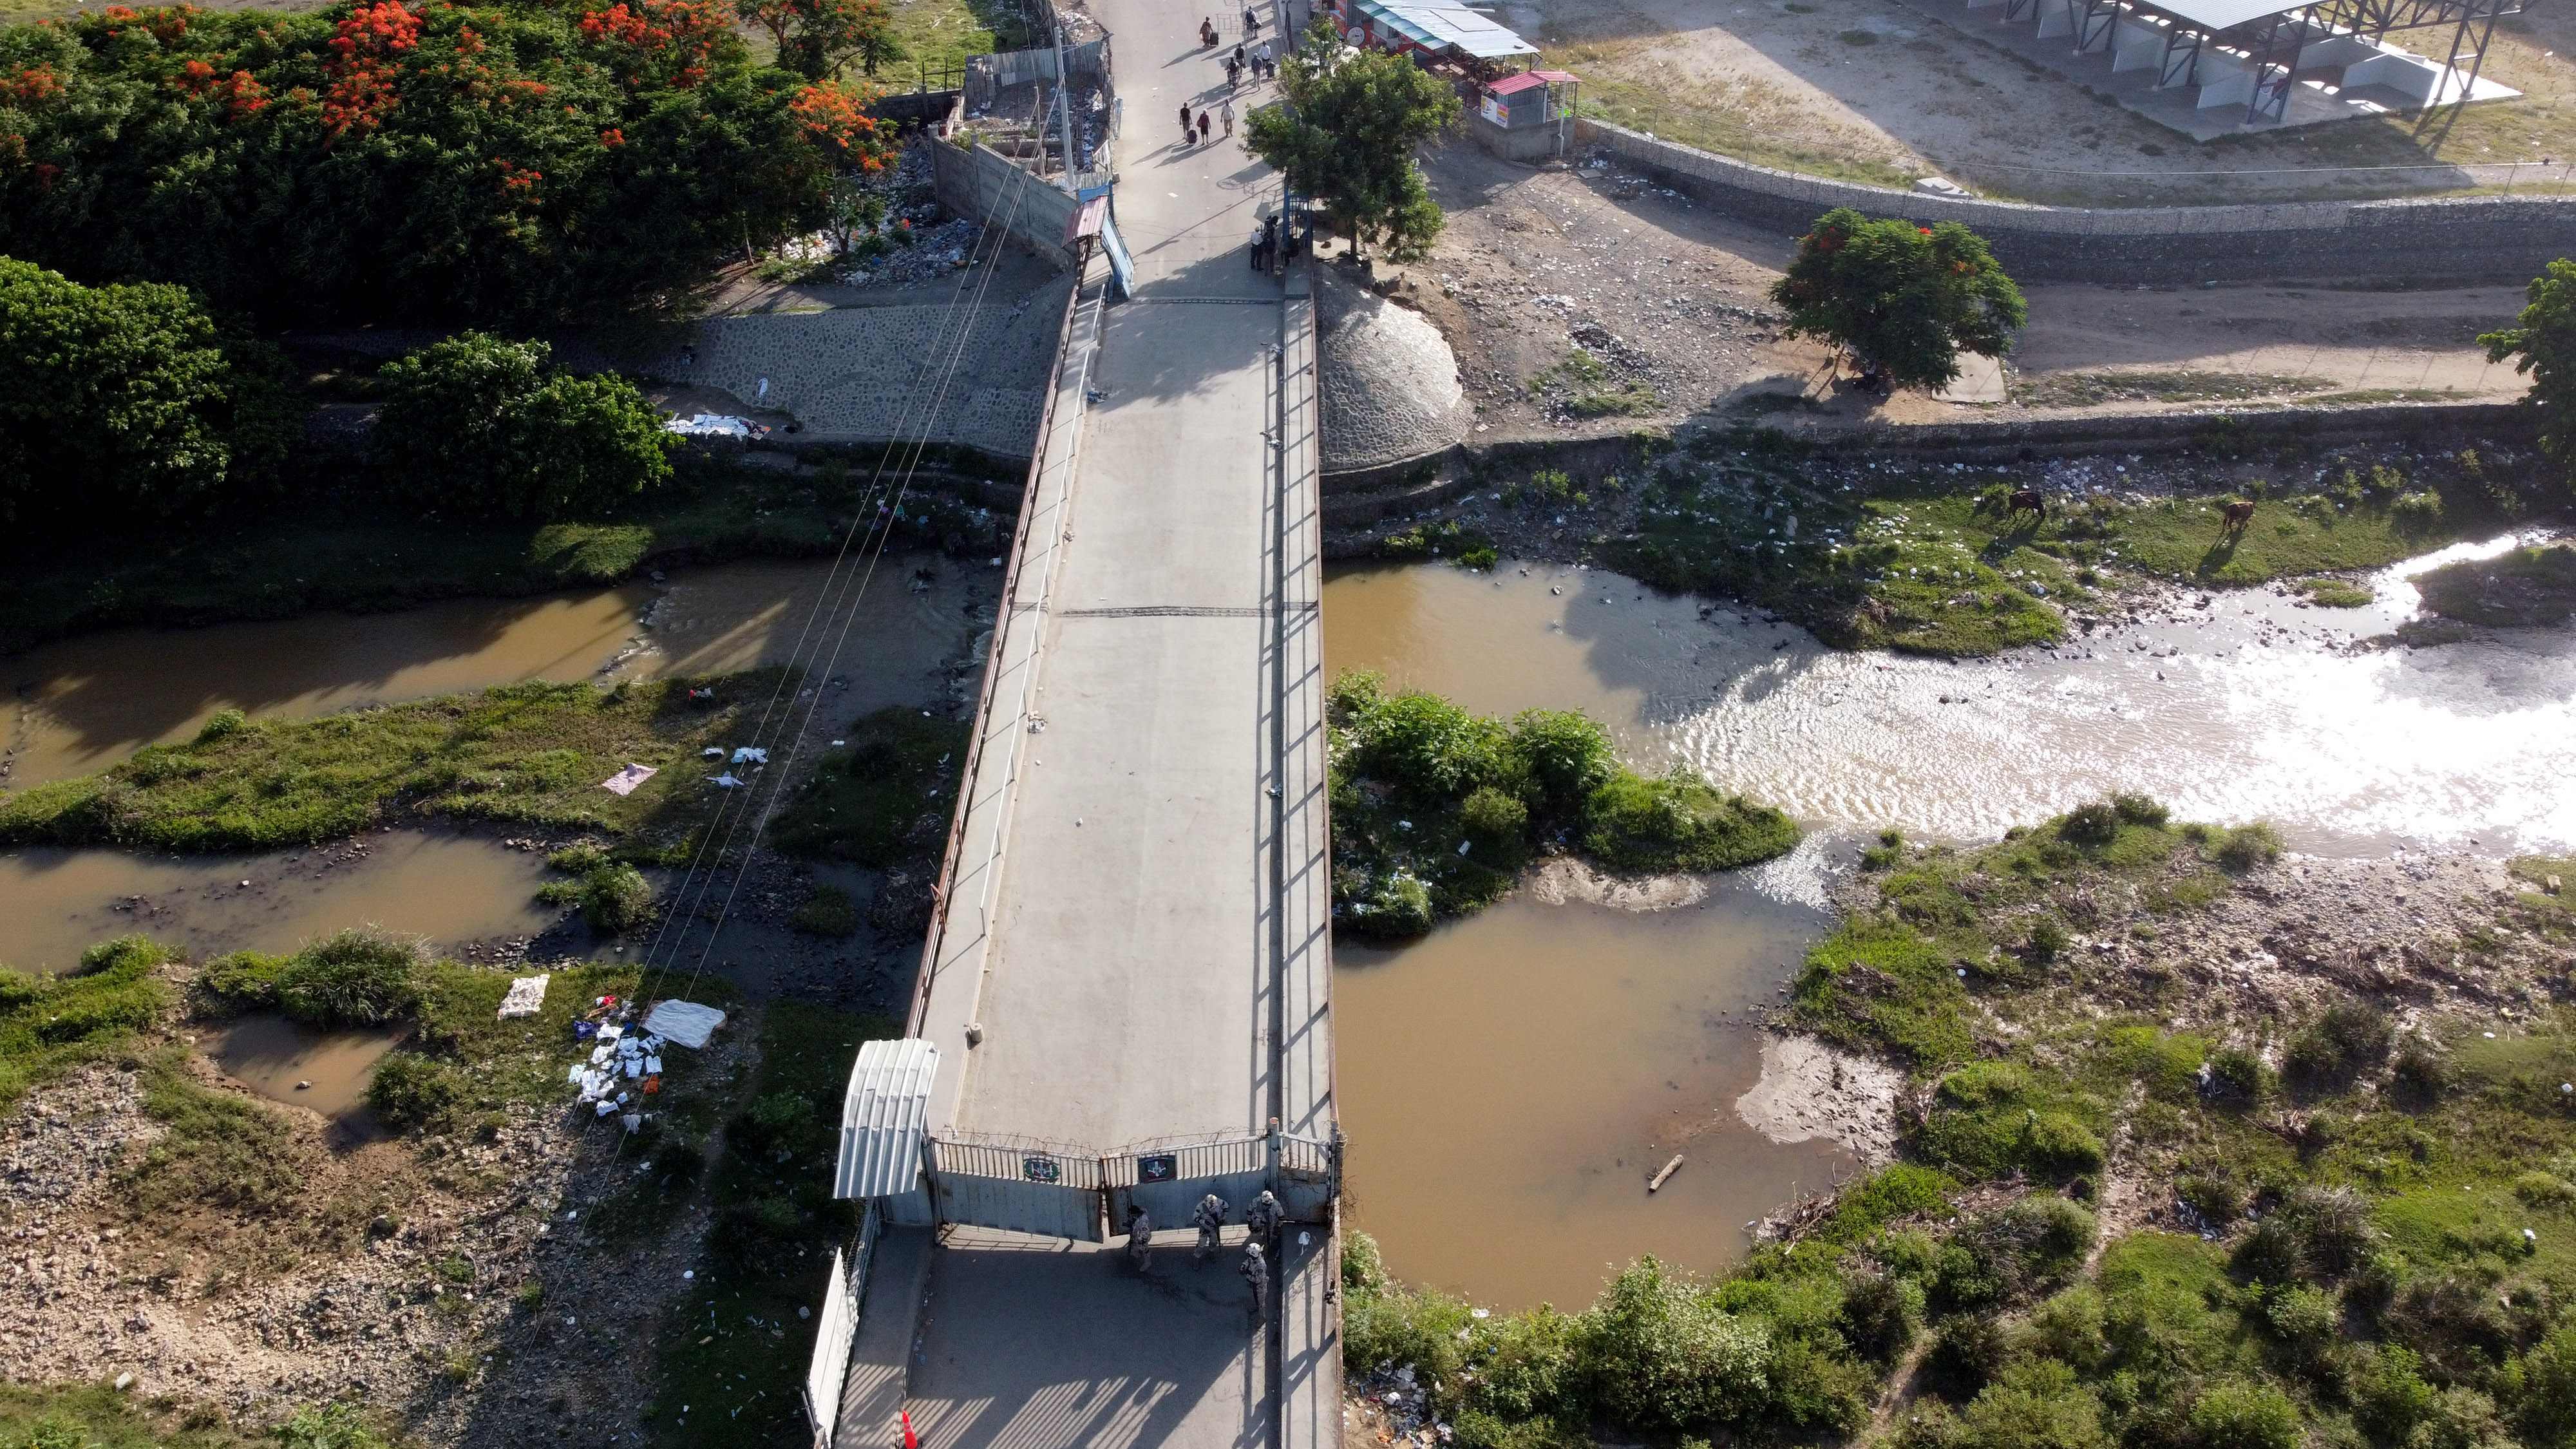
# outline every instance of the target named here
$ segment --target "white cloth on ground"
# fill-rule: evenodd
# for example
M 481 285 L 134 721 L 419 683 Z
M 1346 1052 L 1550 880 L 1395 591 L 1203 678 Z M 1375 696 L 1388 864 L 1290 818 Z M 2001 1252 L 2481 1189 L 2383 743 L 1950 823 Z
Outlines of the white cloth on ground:
M 711 1006 L 679 1000 L 666 1000 L 656 1004 L 648 1013 L 643 1024 L 645 1030 L 675 1043 L 695 1049 L 703 1049 L 714 1031 L 727 1019 L 724 1012 Z
M 550 976 L 542 974 L 534 976 L 514 978 L 498 1010 L 498 1017 L 507 1018 L 533 1015 L 540 1009 Z

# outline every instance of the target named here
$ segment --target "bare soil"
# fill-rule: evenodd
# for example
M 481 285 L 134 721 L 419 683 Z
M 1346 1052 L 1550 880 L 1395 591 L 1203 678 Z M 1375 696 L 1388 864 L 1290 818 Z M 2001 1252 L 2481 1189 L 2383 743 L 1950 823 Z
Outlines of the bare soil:
M 2129 288 L 2049 283 L 2026 287 L 2031 322 L 2006 361 L 2013 392 L 2041 400 L 1958 404 L 1916 393 L 1882 397 L 1838 386 L 1823 345 L 1783 339 L 1767 293 L 1789 259 L 1794 238 L 1743 224 L 1596 155 L 1541 169 L 1503 162 L 1462 141 L 1428 155 L 1426 166 L 1449 221 L 1429 260 L 1415 266 L 1376 265 L 1377 285 L 1435 322 L 1453 347 L 1477 419 L 1470 441 L 1605 436 L 1693 421 L 1762 420 L 1790 414 L 1824 423 L 1905 423 L 2166 411 L 2250 398 L 2346 402 L 2510 400 L 2524 387 L 2510 367 L 2487 363 L 2476 333 L 2509 323 L 2522 303 L 2517 288 L 2491 287 L 2397 291 L 2274 285 Z M 1598 380 L 1584 382 L 1565 371 L 1578 347 L 1598 361 Z M 1585 393 L 1647 402 L 1586 414 Z
M 616 1130 L 559 1107 L 517 1109 L 484 1140 L 427 1150 L 396 1140 L 351 1143 L 327 1118 L 288 1105 L 271 1108 L 289 1122 L 312 1183 L 292 1212 L 267 1219 L 201 1209 L 178 1221 L 135 1222 L 119 1184 L 127 1163 L 164 1130 L 142 1111 L 140 1074 L 100 1064 L 38 1091 L 0 1127 L 0 1171 L 14 1208 L 0 1250 L 9 1267 L 8 1312 L 0 1317 L 0 1378 L 34 1384 L 134 1374 L 136 1391 L 218 1406 L 240 1423 L 268 1423 L 305 1404 L 351 1396 L 383 1409 L 429 1443 L 500 1448 L 579 1431 L 594 1443 L 627 1436 L 648 1400 L 658 1318 L 696 1270 L 708 1214 L 703 1202 L 655 1236 L 610 1247 L 586 1243 L 579 1220 L 590 1203 L 619 1188 Z M 757 1021 L 729 1023 L 695 1082 L 722 1091 Z M 350 1204 L 384 1205 L 384 1216 L 343 1251 L 313 1251 L 303 1240 L 337 1234 Z M 190 1063 L 208 1087 L 230 1088 L 201 1057 Z
M 2540 7 L 2498 25 L 2483 73 L 2525 95 L 2426 118 L 2390 115 L 2197 143 L 1980 39 L 1964 10 L 1946 0 L 1836 0 L 1829 3 L 1717 0 L 1522 0 L 1503 14 L 1588 84 L 1583 96 L 1617 122 L 1763 164 L 1888 185 L 1938 173 L 2000 198 L 2083 205 L 2182 204 L 2492 188 L 2500 179 L 2462 166 L 2568 159 L 2576 146 L 2576 17 L 2561 7 Z M 2447 31 L 2395 35 L 2399 46 L 2441 54 Z M 2425 168 L 2328 172 L 2318 168 Z

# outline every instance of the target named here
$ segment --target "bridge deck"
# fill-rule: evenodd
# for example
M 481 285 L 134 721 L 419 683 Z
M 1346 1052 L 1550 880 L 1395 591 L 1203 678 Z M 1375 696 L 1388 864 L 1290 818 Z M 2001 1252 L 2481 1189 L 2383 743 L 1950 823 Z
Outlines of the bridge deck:
M 1148 1139 L 1256 1132 L 1273 1116 L 1310 1140 L 1332 1136 L 1328 868 L 1326 862 L 1312 308 L 1305 281 L 1253 274 L 1243 242 L 1279 200 L 1278 180 L 1228 141 L 1183 152 L 1153 119 L 1223 87 L 1215 57 L 1190 44 L 1197 17 L 1164 0 L 1094 0 L 1093 11 L 1118 37 L 1124 124 L 1117 222 L 1138 267 L 1135 299 L 1104 311 L 1088 296 L 1078 316 L 998 647 L 995 681 L 918 1029 L 943 1053 L 930 1116 L 934 1132 L 1034 1139 L 1104 1152 Z M 917 1318 L 906 1391 L 914 1426 L 939 1449 L 991 1446 L 1317 1444 L 1338 1434 L 1339 1366 L 1328 1229 L 1290 1227 L 1279 1313 L 1255 1322 L 1234 1254 L 1196 1266 L 1176 1232 L 1141 1278 L 1103 1247 L 951 1228 L 930 1261 L 926 1294 L 870 1291 L 861 1329 Z M 843 1422 L 838 1443 L 886 1443 L 874 1412 Z

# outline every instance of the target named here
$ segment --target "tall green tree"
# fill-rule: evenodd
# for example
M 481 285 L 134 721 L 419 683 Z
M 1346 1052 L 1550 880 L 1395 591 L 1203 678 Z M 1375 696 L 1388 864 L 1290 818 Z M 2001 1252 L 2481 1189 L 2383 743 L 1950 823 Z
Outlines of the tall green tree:
M 182 286 L 143 284 L 86 287 L 32 263 L 0 257 L 0 525 L 85 519 L 116 524 L 201 513 L 223 501 L 273 490 L 295 424 L 274 351 L 242 338 L 224 336 L 197 297 Z
M 611 375 L 577 376 L 553 367 L 548 345 L 467 331 L 388 364 L 380 374 L 387 393 L 370 441 L 375 463 L 394 490 L 428 510 L 463 516 L 540 520 L 596 515 L 669 479 L 674 438 L 663 429 L 661 415 L 628 380 Z
M 1319 19 L 1279 71 L 1284 103 L 1252 112 L 1246 127 L 1250 152 L 1282 172 L 1293 191 L 1322 201 L 1335 223 L 1365 246 L 1377 244 L 1395 261 L 1417 260 L 1428 252 L 1445 222 L 1441 208 L 1433 200 L 1414 153 L 1420 145 L 1458 124 L 1463 109 L 1447 85 L 1398 54 L 1348 48 L 1326 20 Z
M 2515 326 L 2483 334 L 2478 338 L 2492 361 L 2514 360 L 2517 371 L 2531 379 L 2526 401 L 2539 412 L 2542 424 L 2541 441 L 2544 451 L 2563 462 L 2576 461 L 2576 262 L 2563 258 L 2552 262 L 2529 285 L 2526 305 L 2519 314 Z
M 1938 389 L 1958 377 L 1960 351 L 2000 358 L 2026 320 L 2026 301 L 1979 236 L 1955 222 L 1927 228 L 1902 219 L 1871 220 L 1851 208 L 1838 208 L 1818 218 L 1782 279 L 1771 289 L 1772 300 L 1789 314 L 1788 334 L 1819 338 L 1878 368 L 1893 386 Z

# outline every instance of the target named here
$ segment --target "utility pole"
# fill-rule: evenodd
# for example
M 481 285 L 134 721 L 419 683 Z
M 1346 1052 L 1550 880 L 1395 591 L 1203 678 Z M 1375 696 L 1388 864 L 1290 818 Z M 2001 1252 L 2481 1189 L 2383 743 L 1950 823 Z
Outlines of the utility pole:
M 1064 160 L 1064 189 L 1070 194 L 1078 194 L 1077 166 L 1072 125 L 1070 97 L 1072 82 L 1062 28 L 1059 24 L 1054 35 L 1055 52 L 1058 63 L 1057 105 Z

